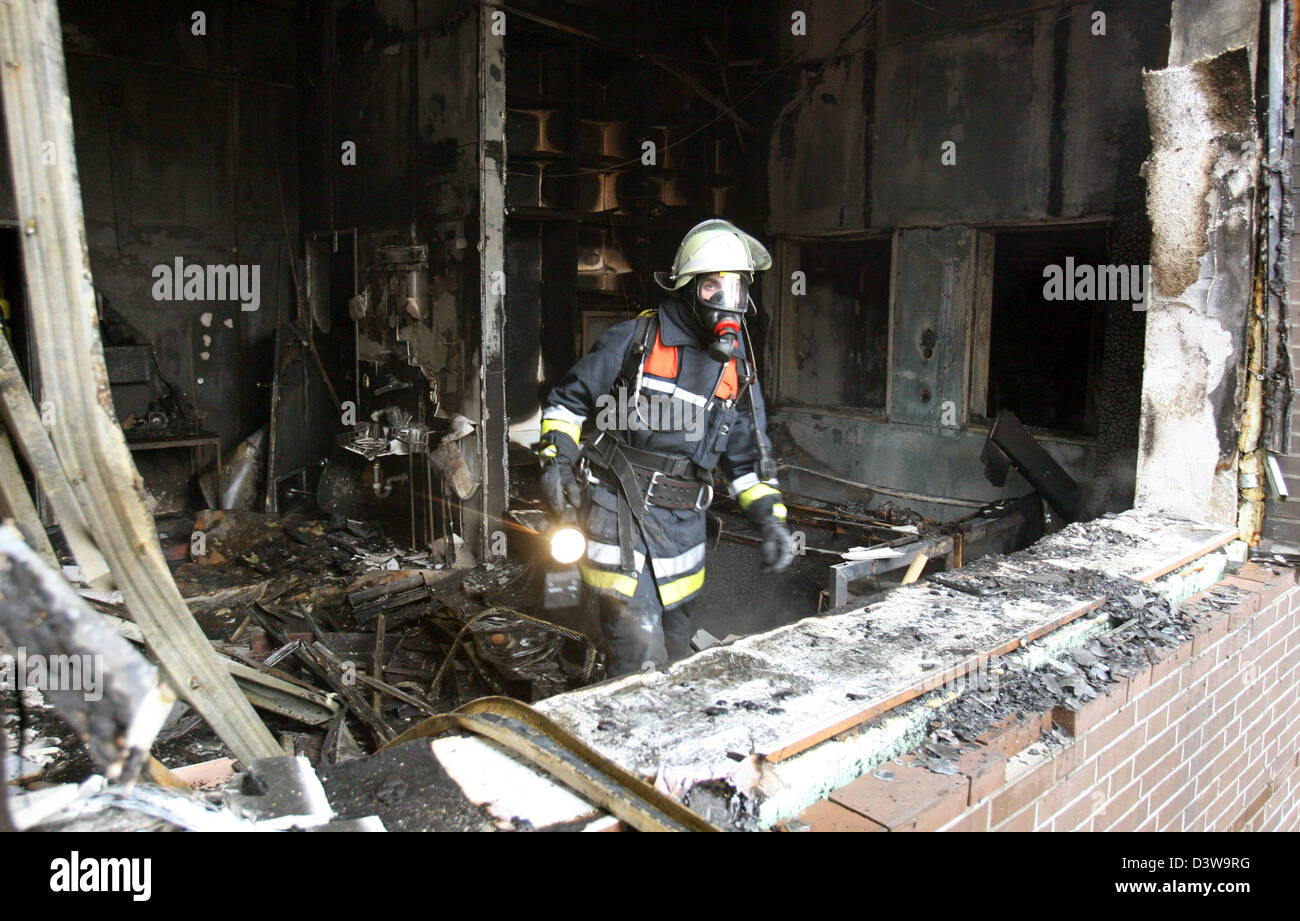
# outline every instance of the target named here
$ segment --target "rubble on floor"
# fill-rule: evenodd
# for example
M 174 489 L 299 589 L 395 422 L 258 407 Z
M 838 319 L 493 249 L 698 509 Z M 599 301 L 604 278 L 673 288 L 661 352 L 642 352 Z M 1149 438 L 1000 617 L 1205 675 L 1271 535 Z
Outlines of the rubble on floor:
M 200 512 L 189 532 L 186 559 L 172 553 L 176 583 L 219 656 L 289 754 L 314 778 L 363 758 L 418 721 L 483 696 L 498 694 L 532 701 L 603 678 L 603 669 L 590 638 L 526 614 L 538 604 L 532 565 L 506 560 L 470 566 L 451 543 L 451 559 L 405 550 L 370 523 L 237 511 Z M 266 815 L 249 819 L 247 794 L 226 795 L 227 816 L 169 805 L 169 791 L 138 785 L 134 794 L 96 786 L 96 768 L 78 738 L 36 689 L 24 692 L 22 761 L 17 757 L 19 713 L 4 714 L 6 777 L 36 790 L 81 785 L 74 801 L 92 827 L 135 827 L 133 821 L 105 814 L 130 809 L 151 816 L 145 827 L 212 827 L 270 827 Z M 203 776 L 207 765 L 235 766 L 228 749 L 188 705 L 179 701 L 154 741 L 154 755 L 198 790 L 229 792 L 220 775 Z M 124 637 L 143 647 L 143 636 L 118 596 L 83 587 L 79 593 Z M 473 804 L 461 802 L 455 808 L 490 825 L 491 819 Z M 300 827 L 315 813 L 295 813 L 278 824 Z M 349 809 L 348 819 L 366 819 L 373 811 Z M 178 527 L 167 528 L 173 542 L 185 539 Z M 458 787 L 448 780 L 439 789 L 448 796 Z M 408 819 L 395 822 L 398 828 L 422 824 Z M 76 567 L 65 567 L 65 575 L 76 580 Z
M 285 756 L 261 759 L 233 775 L 221 787 L 199 787 L 192 791 L 151 784 L 108 785 L 103 776 L 96 774 L 79 783 L 52 785 L 11 794 L 8 805 L 12 820 L 19 831 L 239 831 L 342 830 L 386 831 L 383 822 L 373 814 L 339 819 L 316 772 L 305 758 Z

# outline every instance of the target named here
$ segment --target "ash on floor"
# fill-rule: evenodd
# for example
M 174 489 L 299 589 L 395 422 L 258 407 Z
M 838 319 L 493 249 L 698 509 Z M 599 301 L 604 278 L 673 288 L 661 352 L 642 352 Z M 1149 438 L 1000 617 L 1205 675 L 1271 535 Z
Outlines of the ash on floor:
M 320 776 L 331 806 L 342 820 L 377 815 L 389 831 L 493 831 L 496 827 L 488 814 L 468 800 L 434 755 L 428 740 L 415 740 L 380 752 L 367 758 L 353 760 L 321 770 Z

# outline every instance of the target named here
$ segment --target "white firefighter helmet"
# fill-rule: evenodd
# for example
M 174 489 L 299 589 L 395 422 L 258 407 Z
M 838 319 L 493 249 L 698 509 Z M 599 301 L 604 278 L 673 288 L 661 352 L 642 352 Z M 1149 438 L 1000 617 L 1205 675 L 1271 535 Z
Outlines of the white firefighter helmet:
M 755 238 L 722 219 L 711 219 L 698 224 L 687 233 L 680 244 L 670 272 L 655 272 L 654 276 L 657 283 L 666 290 L 682 289 L 696 275 L 722 272 L 739 272 L 751 276 L 754 271 L 764 271 L 772 267 L 772 257 L 766 248 Z

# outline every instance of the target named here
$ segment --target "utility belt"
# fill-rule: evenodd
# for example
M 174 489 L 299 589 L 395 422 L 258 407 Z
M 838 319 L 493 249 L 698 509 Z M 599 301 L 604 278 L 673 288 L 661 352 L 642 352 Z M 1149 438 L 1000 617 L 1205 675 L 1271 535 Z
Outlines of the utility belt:
M 637 492 L 645 504 L 670 509 L 685 509 L 702 510 L 709 506 L 713 498 L 712 473 L 703 470 L 689 458 L 634 448 L 621 442 L 606 432 L 602 432 L 584 446 L 584 455 L 598 471 L 614 481 L 610 484 L 618 488 L 636 484 Z

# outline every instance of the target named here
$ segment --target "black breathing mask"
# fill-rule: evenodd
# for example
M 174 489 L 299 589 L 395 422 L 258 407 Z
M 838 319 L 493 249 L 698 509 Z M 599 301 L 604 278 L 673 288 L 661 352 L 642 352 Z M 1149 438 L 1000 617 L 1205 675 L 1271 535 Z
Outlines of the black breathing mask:
M 707 335 L 707 351 L 711 358 L 723 364 L 739 355 L 740 324 L 748 308 L 748 282 L 744 275 L 736 272 L 721 272 L 697 277 L 692 284 L 695 313 L 698 321 Z

